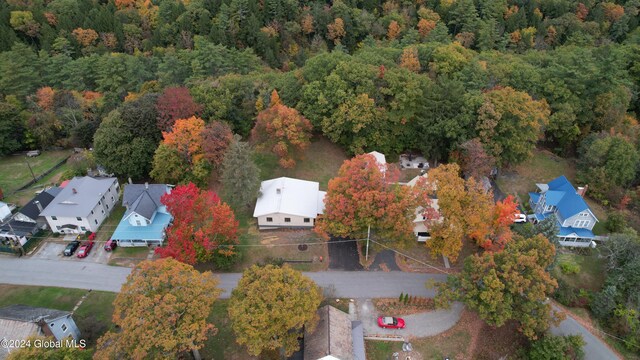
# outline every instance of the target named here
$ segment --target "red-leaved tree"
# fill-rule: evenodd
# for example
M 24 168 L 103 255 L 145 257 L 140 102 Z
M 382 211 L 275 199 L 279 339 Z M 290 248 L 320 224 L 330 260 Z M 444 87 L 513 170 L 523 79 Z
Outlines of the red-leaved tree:
M 346 237 L 361 237 L 366 234 L 369 226 L 378 235 L 380 240 L 398 241 L 406 243 L 414 238 L 412 221 L 415 216 L 417 201 L 411 188 L 397 183 L 399 171 L 395 168 L 379 165 L 371 154 L 362 154 L 344 162 L 339 171 L 338 176 L 330 180 L 326 197 L 324 214 L 316 224 L 316 230 L 322 234 L 329 234 Z
M 308 119 L 298 113 L 296 109 L 290 108 L 281 103 L 277 92 L 275 89 L 271 95 L 271 100 L 270 107 L 260 112 L 257 116 L 257 120 L 255 126 L 252 130 L 251 135 L 253 139 L 260 147 L 271 151 L 279 157 L 279 163 L 282 168 L 291 168 L 295 166 L 295 161 L 292 153 L 304 151 L 310 142 L 312 126 Z
M 202 111 L 202 106 L 194 101 L 190 94 L 188 89 L 184 87 L 169 87 L 164 90 L 157 100 L 156 106 L 158 114 L 157 123 L 158 128 L 162 131 L 170 131 L 173 125 L 177 119 L 182 119 L 197 115 Z
M 192 264 L 213 260 L 217 267 L 224 268 L 232 264 L 238 252 L 234 245 L 239 244 L 237 235 L 238 223 L 232 210 L 226 203 L 222 202 L 214 192 L 206 190 L 201 190 L 193 183 L 188 184 L 176 186 L 170 193 L 162 196 L 161 202 L 166 205 L 168 210 L 174 218 L 173 223 L 167 230 L 167 245 L 156 250 L 162 257 L 172 257 L 184 263 Z

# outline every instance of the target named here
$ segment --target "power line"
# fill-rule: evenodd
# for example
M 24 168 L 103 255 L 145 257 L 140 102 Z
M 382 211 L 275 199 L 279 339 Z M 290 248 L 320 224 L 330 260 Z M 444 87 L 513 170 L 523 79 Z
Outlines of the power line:
M 406 257 L 417 262 L 434 269 L 438 271 L 448 275 L 450 274 L 448 271 L 444 270 L 432 265 L 415 258 L 412 257 L 397 250 L 380 243 L 374 240 L 369 240 L 383 247 L 396 253 Z

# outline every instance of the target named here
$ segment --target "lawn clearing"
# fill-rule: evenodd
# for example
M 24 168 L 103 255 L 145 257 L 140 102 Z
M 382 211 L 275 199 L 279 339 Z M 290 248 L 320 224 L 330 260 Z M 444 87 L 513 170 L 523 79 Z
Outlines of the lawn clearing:
M 133 267 L 137 264 L 142 261 L 147 260 L 150 250 L 146 245 L 142 247 L 118 247 L 114 249 L 112 254 L 109 260 L 108 265 L 129 267 Z
M 70 167 L 67 162 L 47 175 L 31 186 L 23 190 L 18 191 L 10 195 L 5 192 L 6 197 L 3 201 L 23 206 L 27 203 L 36 195 L 35 192 L 50 186 L 54 186 L 60 183 L 60 180 L 62 176 Z
M 217 329 L 217 334 L 209 336 L 200 352 L 203 359 L 229 359 L 233 360 L 248 359 L 256 359 L 246 352 L 245 348 L 237 344 L 235 339 L 235 335 L 232 329 L 227 310 L 229 302 L 229 300 L 223 300 L 219 299 L 214 303 L 212 312 L 207 321 L 213 324 Z
M 20 304 L 38 307 L 42 307 L 68 311 L 71 311 L 77 302 L 86 292 L 86 290 L 78 289 L 72 289 L 53 287 L 24 286 L 18 285 L 10 285 L 0 284 L 0 307 L 16 304 Z
M 23 154 L 11 155 L 0 158 L 0 171 L 3 175 L 0 179 L 0 186 L 7 195 L 27 184 L 33 177 L 27 163 L 31 166 L 31 169 L 36 177 L 41 175 L 69 156 L 72 152 L 68 150 L 62 150 L 60 151 L 48 151 L 42 152 L 40 156 L 30 158 Z
M 255 225 L 255 219 L 247 219 L 246 233 L 240 236 L 242 259 L 239 263 L 234 265 L 230 271 L 241 271 L 254 264 L 280 263 L 283 261 L 295 269 L 303 271 L 317 271 L 326 270 L 328 266 L 327 258 L 328 252 L 325 240 L 310 230 L 284 230 L 258 231 Z
M 321 190 L 327 190 L 327 185 L 329 180 L 337 175 L 338 171 L 344 160 L 348 159 L 347 154 L 337 145 L 332 143 L 321 135 L 314 138 L 309 146 L 302 155 L 297 158 L 296 165 L 293 169 L 284 169 L 279 166 L 276 156 L 270 153 L 261 152 L 256 154 L 255 160 L 260 170 L 260 179 L 265 180 L 284 176 L 299 179 L 319 182 Z
M 555 278 L 562 279 L 570 286 L 577 289 L 587 289 L 596 292 L 601 290 L 605 280 L 605 260 L 598 256 L 599 253 L 597 249 L 593 250 L 588 254 L 584 255 L 565 249 L 560 249 L 558 256 L 558 264 L 565 262 L 577 264 L 581 270 L 576 274 L 564 274 L 559 265 L 553 269 L 552 274 Z
M 487 359 L 510 358 L 516 354 L 518 350 L 526 344 L 526 340 L 517 330 L 517 325 L 511 322 L 499 328 L 493 328 L 485 324 L 475 313 L 465 310 L 459 321 L 454 327 L 443 333 L 436 336 L 425 338 L 413 339 L 409 340 L 413 346 L 413 350 L 421 355 L 423 359 Z M 404 359 L 402 348 L 402 342 L 390 342 L 367 340 L 365 343 L 368 360 L 384 360 L 391 359 L 394 352 L 400 353 L 400 359 Z

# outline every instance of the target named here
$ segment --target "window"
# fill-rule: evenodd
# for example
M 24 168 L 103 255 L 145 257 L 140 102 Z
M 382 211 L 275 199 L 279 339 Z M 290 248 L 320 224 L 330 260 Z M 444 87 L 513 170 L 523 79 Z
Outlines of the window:
M 57 230 L 61 230 L 61 226 L 57 225 L 59 226 L 56 226 Z
M 101 201 L 100 202 L 99 200 L 98 205 L 101 205 Z
M 310 221 L 310 218 L 304 218 L 304 222 L 307 223 L 311 222 Z
M 97 219 L 93 221 L 95 222 L 96 226 L 98 223 Z
M 109 209 L 109 205 L 105 205 L 107 209 Z
M 580 213 L 580 216 L 583 217 L 587 217 L 588 215 L 588 213 Z
M 82 221 L 82 218 L 80 217 L 76 217 L 77 222 L 78 221 Z
M 61 327 L 62 331 L 65 332 L 66 332 L 67 328 L 66 324 L 62 324 Z
M 590 223 L 590 221 L 588 220 L 576 220 L 574 223 L 574 227 L 588 227 Z
M 291 222 L 291 218 L 284 218 L 284 221 L 288 223 Z
M 83 226 L 81 226 L 81 230 L 84 232 L 86 232 L 87 231 L 85 227 Z
M 266 220 L 268 222 L 273 222 L 273 218 L 271 217 L 267 217 Z
M 52 216 L 51 219 L 55 221 L 57 220 L 57 217 L 56 216 Z
M 141 222 L 138 220 L 136 220 L 136 224 L 137 226 L 141 226 Z
M 113 203 L 114 199 L 113 196 L 111 196 L 111 200 Z
M 104 209 L 103 210 L 102 208 L 101 213 L 104 214 Z
M 93 209 L 91 212 L 92 216 L 94 213 Z

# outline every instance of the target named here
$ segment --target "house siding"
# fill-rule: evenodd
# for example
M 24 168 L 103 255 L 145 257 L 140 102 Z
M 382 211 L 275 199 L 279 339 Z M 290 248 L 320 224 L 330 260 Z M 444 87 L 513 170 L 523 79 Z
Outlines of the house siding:
M 56 227 L 68 224 L 76 225 L 78 228 L 74 230 L 66 229 L 65 233 L 83 233 L 80 227 L 85 227 L 86 231 L 96 232 L 102 223 L 109 215 L 114 208 L 119 199 L 118 186 L 116 181 L 111 186 L 106 194 L 102 195 L 98 203 L 97 203 L 89 214 L 79 214 L 75 217 L 56 217 L 56 220 L 53 220 L 53 216 L 47 216 L 46 219 L 52 231 L 58 233 L 63 232 Z M 81 218 L 81 220 L 77 220 L 77 216 Z
M 311 228 L 314 226 L 315 218 L 308 218 L 310 222 L 304 222 L 305 217 L 303 216 L 292 215 L 277 213 L 271 214 L 257 217 L 259 229 L 265 229 L 288 228 Z M 273 222 L 268 222 L 266 218 L 272 218 Z M 289 222 L 285 222 L 285 218 L 289 218 L 292 220 Z
M 79 340 L 80 332 L 71 315 L 69 315 L 46 323 L 46 327 L 54 337 L 58 340 L 66 339 L 70 336 L 75 340 Z M 63 325 L 65 325 L 65 330 L 62 329 Z
M 597 220 L 596 219 L 590 211 L 584 211 L 582 212 L 577 214 L 566 219 L 560 220 L 562 224 L 562 226 L 567 227 L 575 227 L 574 225 L 577 220 L 585 220 L 589 221 L 589 225 L 586 227 L 582 227 L 591 230 L 592 230 Z M 582 216 L 579 214 L 587 212 L 587 216 Z

